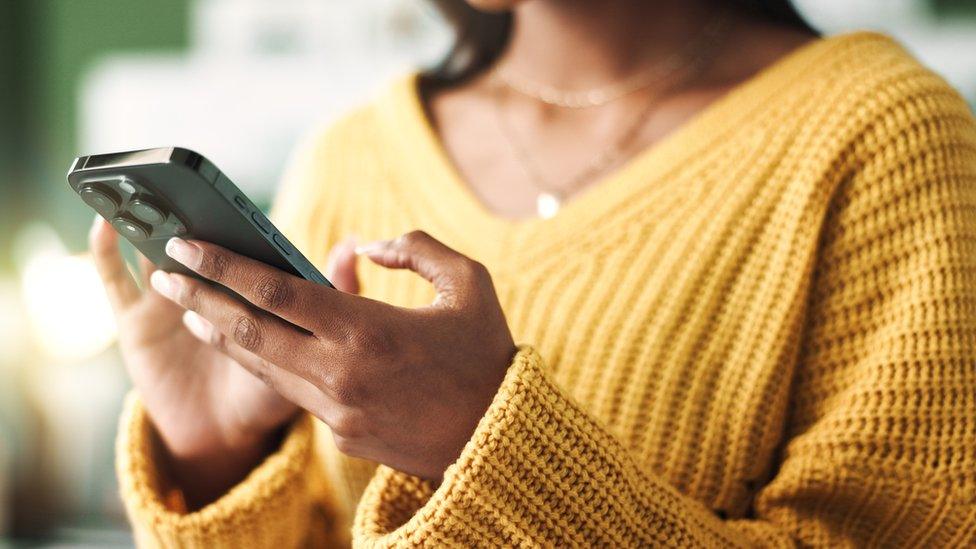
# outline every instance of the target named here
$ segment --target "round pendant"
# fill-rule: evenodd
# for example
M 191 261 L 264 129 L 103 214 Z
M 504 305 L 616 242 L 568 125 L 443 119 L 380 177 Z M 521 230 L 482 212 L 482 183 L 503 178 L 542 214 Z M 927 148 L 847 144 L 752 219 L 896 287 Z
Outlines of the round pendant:
M 549 219 L 555 216 L 558 212 L 561 206 L 561 199 L 555 194 L 545 192 L 539 194 L 537 197 L 537 213 L 540 218 L 545 219 Z

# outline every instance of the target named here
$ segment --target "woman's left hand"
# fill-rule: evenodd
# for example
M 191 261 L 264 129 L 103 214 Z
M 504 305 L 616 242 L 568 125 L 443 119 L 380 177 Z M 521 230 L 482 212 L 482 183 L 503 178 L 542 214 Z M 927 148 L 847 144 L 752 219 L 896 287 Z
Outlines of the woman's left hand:
M 423 232 L 414 231 L 395 240 L 375 242 L 362 247 L 358 253 L 387 268 L 410 269 L 432 283 L 438 295 L 431 305 L 415 309 L 403 308 L 318 285 L 206 242 L 172 239 L 167 246 L 168 254 L 200 275 L 228 287 L 247 300 L 250 305 L 192 277 L 155 271 L 150 282 L 157 291 L 200 316 L 190 326 L 196 336 L 213 343 L 270 386 L 329 425 L 340 451 L 428 479 L 439 480 L 447 466 L 457 459 L 498 389 L 516 349 L 486 267 L 458 253 Z

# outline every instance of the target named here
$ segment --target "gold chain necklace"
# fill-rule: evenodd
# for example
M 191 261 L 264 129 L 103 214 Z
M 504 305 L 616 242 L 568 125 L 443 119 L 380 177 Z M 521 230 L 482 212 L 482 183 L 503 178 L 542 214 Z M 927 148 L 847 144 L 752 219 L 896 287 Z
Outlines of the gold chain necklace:
M 687 63 L 687 59 L 695 54 L 695 49 L 701 47 L 701 43 L 715 40 L 724 35 L 728 21 L 728 13 L 723 10 L 699 31 L 698 39 L 691 42 L 689 47 L 669 56 L 665 59 L 638 73 L 621 81 L 606 86 L 584 90 L 568 90 L 555 87 L 525 78 L 503 66 L 496 67 L 493 72 L 494 79 L 517 93 L 556 107 L 580 109 L 602 106 L 621 98 L 651 86 L 667 76 L 683 68 Z
M 496 117 L 502 134 L 523 169 L 537 191 L 536 210 L 539 218 L 548 219 L 557 214 L 566 198 L 579 186 L 622 160 L 643 127 L 658 101 L 668 89 L 693 78 L 701 72 L 712 58 L 724 36 L 727 18 L 721 15 L 716 17 L 694 41 L 695 47 L 688 50 L 692 52 L 680 66 L 675 64 L 667 74 L 658 79 L 683 70 L 687 71 L 685 77 L 654 93 L 634 119 L 613 142 L 597 154 L 583 169 L 561 186 L 549 185 L 526 147 L 521 142 L 505 114 L 502 103 L 502 91 L 510 86 L 505 81 L 493 78 Z

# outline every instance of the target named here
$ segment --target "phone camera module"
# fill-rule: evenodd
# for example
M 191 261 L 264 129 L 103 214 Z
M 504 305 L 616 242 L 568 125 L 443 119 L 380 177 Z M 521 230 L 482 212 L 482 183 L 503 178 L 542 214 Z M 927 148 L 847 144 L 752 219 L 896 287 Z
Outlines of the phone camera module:
M 112 190 L 107 188 L 97 187 L 93 185 L 87 185 L 80 189 L 79 194 L 84 201 L 98 213 L 107 218 L 113 217 L 120 205 L 119 195 Z
M 132 241 L 142 241 L 148 239 L 150 235 L 150 229 L 138 221 L 119 216 L 111 220 L 112 226 L 120 233 Z
M 118 185 L 119 189 L 128 194 L 133 194 L 136 192 L 136 188 L 133 184 L 126 180 L 119 182 Z
M 165 222 L 167 215 L 162 209 L 148 201 L 142 197 L 136 197 L 128 205 L 129 212 L 140 221 L 150 225 L 158 225 Z

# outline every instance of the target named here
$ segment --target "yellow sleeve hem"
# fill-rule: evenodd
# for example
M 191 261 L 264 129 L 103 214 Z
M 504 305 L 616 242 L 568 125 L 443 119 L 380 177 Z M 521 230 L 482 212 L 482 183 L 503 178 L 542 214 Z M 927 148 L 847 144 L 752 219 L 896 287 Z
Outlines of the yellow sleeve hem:
M 307 537 L 311 512 L 310 476 L 313 462 L 313 422 L 311 416 L 302 415 L 290 428 L 279 451 L 270 456 L 241 482 L 220 499 L 193 513 L 182 513 L 170 507 L 159 467 L 154 457 L 152 425 L 137 396 L 133 393 L 127 397 L 116 447 L 117 472 L 122 496 L 139 547 L 274 547 L 278 549 L 297 546 Z

